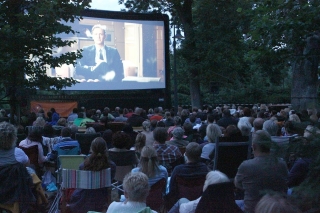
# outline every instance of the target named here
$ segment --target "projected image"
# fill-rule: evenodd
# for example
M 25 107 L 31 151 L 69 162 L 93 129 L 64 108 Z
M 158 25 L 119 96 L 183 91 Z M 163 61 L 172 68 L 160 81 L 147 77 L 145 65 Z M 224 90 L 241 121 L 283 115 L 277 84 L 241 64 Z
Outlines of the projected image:
M 82 49 L 82 58 L 77 60 L 75 66 L 69 65 L 65 65 L 52 69 L 48 69 L 47 74 L 54 77 L 72 77 L 80 82 L 67 90 L 120 90 L 125 89 L 129 90 L 136 89 L 153 89 L 165 88 L 165 32 L 164 21 L 140 20 L 132 20 L 110 19 L 91 17 L 84 16 L 82 20 L 72 24 L 72 28 L 79 33 L 75 35 L 59 35 L 62 39 L 73 40 L 77 42 L 71 47 L 59 48 L 56 52 L 57 55 L 64 53 Z

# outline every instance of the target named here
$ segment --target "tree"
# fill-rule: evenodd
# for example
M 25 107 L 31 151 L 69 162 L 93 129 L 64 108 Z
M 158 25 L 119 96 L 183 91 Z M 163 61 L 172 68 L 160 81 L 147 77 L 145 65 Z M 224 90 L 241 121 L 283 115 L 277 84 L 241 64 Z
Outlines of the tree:
M 17 94 L 23 95 L 23 91 L 31 89 L 58 90 L 76 83 L 75 79 L 69 78 L 60 78 L 50 77 L 46 75 L 46 70 L 49 68 L 59 67 L 63 64 L 74 64 L 76 59 L 81 56 L 81 51 L 65 53 L 60 56 L 55 55 L 55 50 L 60 47 L 66 46 L 70 46 L 76 41 L 65 41 L 55 35 L 65 33 L 75 33 L 71 28 L 64 23 L 69 22 L 73 22 L 81 18 L 80 14 L 82 10 L 88 8 L 90 1 L 82 0 L 0 0 L 0 64 L 0 83 L 10 100 L 11 111 L 10 114 L 15 116 L 17 103 Z M 13 122 L 13 116 L 11 116 L 11 122 Z
M 320 23 L 320 2 L 313 0 L 297 0 L 277 1 L 263 0 L 261 1 L 248 1 L 253 6 L 248 10 L 243 10 L 239 7 L 238 12 L 245 14 L 249 14 L 252 18 L 249 31 L 247 33 L 246 39 L 247 43 L 251 43 L 251 47 L 262 54 L 277 54 L 283 61 L 278 63 L 286 64 L 291 63 L 292 77 L 291 103 L 294 109 L 299 110 L 305 109 L 309 107 L 317 107 L 318 103 L 317 94 L 318 96 L 318 71 L 320 47 L 319 31 Z
M 124 4 L 128 11 L 135 12 L 155 12 L 162 13 L 169 12 L 173 18 L 174 22 L 173 24 L 181 24 L 183 29 L 185 38 L 182 47 L 185 50 L 184 55 L 187 64 L 188 70 L 186 71 L 189 82 L 191 101 L 192 106 L 200 107 L 201 103 L 200 88 L 199 72 L 194 65 L 200 63 L 201 59 L 196 55 L 192 53 L 196 48 L 196 44 L 194 39 L 194 24 L 192 12 L 193 6 L 193 0 L 168 0 L 164 1 L 150 0 L 141 1 L 137 0 L 119 0 L 119 4 Z

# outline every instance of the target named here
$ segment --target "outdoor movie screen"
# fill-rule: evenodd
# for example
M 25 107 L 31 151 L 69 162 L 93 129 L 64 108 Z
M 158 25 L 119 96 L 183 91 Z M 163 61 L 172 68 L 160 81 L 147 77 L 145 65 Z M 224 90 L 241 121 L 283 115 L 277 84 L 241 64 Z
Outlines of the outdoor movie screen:
M 88 10 L 83 13 L 83 19 L 74 23 L 70 23 L 76 34 L 64 34 L 58 36 L 64 39 L 77 41 L 70 47 L 63 47 L 56 50 L 57 55 L 82 49 L 82 58 L 77 59 L 75 66 L 66 64 L 59 67 L 47 69 L 47 75 L 54 77 L 71 77 L 80 82 L 73 86 L 65 89 L 68 90 L 128 90 L 151 89 L 162 89 L 166 88 L 166 76 L 167 60 L 166 47 L 168 36 L 166 33 L 168 26 L 168 19 L 166 15 L 158 15 L 154 18 L 148 14 L 130 14 L 123 12 L 117 12 Z

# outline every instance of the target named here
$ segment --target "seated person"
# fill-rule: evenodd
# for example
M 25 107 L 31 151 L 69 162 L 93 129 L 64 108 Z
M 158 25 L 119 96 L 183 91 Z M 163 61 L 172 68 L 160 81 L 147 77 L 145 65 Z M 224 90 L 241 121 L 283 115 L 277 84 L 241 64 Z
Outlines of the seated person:
M 106 209 L 105 206 L 108 201 L 106 199 L 108 196 L 108 188 L 100 188 L 98 189 L 77 189 L 74 191 L 68 204 L 69 209 L 73 212 L 78 213 L 85 213 L 89 211 L 96 211 L 100 212 Z M 85 160 L 79 167 L 80 170 L 96 171 L 100 171 L 111 167 L 111 179 L 113 179 L 115 175 L 116 166 L 108 157 L 107 151 L 107 147 L 106 143 L 102 137 L 97 137 L 92 141 L 90 150 L 92 151 L 91 155 L 87 158 Z
M 165 127 L 158 127 L 153 131 L 153 135 L 155 140 L 153 146 L 157 152 L 159 163 L 165 167 L 169 173 L 173 170 L 171 164 L 178 161 L 182 158 L 182 155 L 178 147 L 173 145 L 166 144 L 165 142 L 167 138 L 168 133 Z
M 206 129 L 206 134 L 209 143 L 203 146 L 201 156 L 202 161 L 209 161 L 211 160 L 209 156 L 214 150 L 215 148 L 215 144 L 217 137 L 220 137 L 222 133 L 222 132 L 220 128 L 217 124 L 209 124 Z
M 185 153 L 185 159 L 186 163 L 184 164 L 178 165 L 173 169 L 170 180 L 169 187 L 169 195 L 168 193 L 169 198 L 171 198 L 175 199 L 175 198 L 177 194 L 176 188 L 177 190 L 177 183 L 176 178 L 178 175 L 181 176 L 190 176 L 190 175 L 194 176 L 205 175 L 209 172 L 208 168 L 206 164 L 202 162 L 200 162 L 201 148 L 196 142 L 191 142 L 187 145 Z
M 256 206 L 255 211 L 255 213 L 272 213 L 276 212 L 281 213 L 301 213 L 301 211 L 291 203 L 285 197 L 278 194 L 270 195 L 272 194 L 265 194 L 260 200 Z
M 167 143 L 165 144 L 174 145 L 178 147 L 183 147 L 188 146 L 186 145 L 190 142 L 186 140 L 183 140 L 184 132 L 184 130 L 180 127 L 176 127 L 172 132 L 173 138 L 170 140 L 165 142 Z
M 215 212 L 231 212 L 233 213 L 242 212 L 240 208 L 235 204 L 233 196 L 233 187 L 229 187 L 233 185 L 232 184 L 229 179 L 225 174 L 221 172 L 216 170 L 217 171 L 211 171 L 206 175 L 206 179 L 203 188 L 203 193 L 209 185 L 214 185 L 216 188 L 216 194 L 211 195 L 218 199 L 212 199 L 212 202 L 216 202 L 216 209 L 210 209 L 210 211 Z M 191 201 L 185 198 L 181 198 L 167 213 L 194 213 L 201 198 L 200 196 L 198 199 Z
M 164 177 L 166 181 L 168 177 L 168 174 L 166 168 L 161 165 L 158 165 L 158 161 L 157 154 L 154 148 L 145 145 L 141 152 L 140 162 L 138 167 L 133 169 L 132 172 L 141 172 L 147 175 L 149 179 L 149 185 L 150 187 Z
M 152 213 L 150 212 L 157 213 L 148 207 L 146 205 L 146 199 L 148 195 L 149 191 L 148 176 L 141 172 L 135 172 L 133 173 L 128 173 L 125 177 L 123 183 L 124 195 L 126 200 L 123 202 L 112 202 L 109 207 L 107 211 L 107 213 L 114 213 L 118 212 L 125 213 L 137 213 L 139 212 Z

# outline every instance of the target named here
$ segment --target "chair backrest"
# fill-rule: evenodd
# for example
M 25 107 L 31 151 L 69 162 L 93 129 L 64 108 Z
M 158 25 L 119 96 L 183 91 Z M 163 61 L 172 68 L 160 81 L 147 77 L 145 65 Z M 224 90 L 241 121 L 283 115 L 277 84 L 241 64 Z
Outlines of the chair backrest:
M 134 168 L 136 163 L 136 157 L 135 152 L 134 150 L 130 150 L 122 152 L 112 151 L 108 151 L 110 159 L 111 160 L 116 164 L 116 171 L 114 179 L 118 181 L 123 181 L 124 176 L 130 172 L 131 172 L 132 168 Z
M 230 179 L 234 178 L 237 172 L 237 170 L 240 164 L 245 160 L 249 159 L 251 156 L 251 141 L 249 137 L 248 141 L 244 142 L 222 142 L 220 143 L 218 139 L 216 142 L 214 158 L 214 163 L 213 170 L 218 170 L 226 174 Z
M 163 178 L 161 179 L 152 185 L 149 191 L 149 194 L 146 200 L 146 204 L 152 209 L 156 211 L 159 211 L 160 209 L 164 204 L 163 192 L 165 191 L 166 186 L 166 182 L 165 178 Z
M 203 188 L 206 177 L 206 174 L 203 174 L 201 175 L 180 176 L 176 176 L 176 180 L 178 189 L 177 199 L 184 198 L 186 198 L 190 200 L 194 200 L 200 197 L 203 191 Z
M 208 186 L 206 190 L 204 191 L 200 200 L 196 208 L 195 213 L 209 213 L 213 212 L 226 213 L 232 212 L 233 213 L 241 213 L 242 211 L 237 205 L 235 202 L 234 190 L 234 186 L 232 182 L 224 182 L 226 183 L 213 184 Z
M 77 170 L 78 169 L 80 164 L 83 162 L 86 157 L 87 156 L 81 155 L 59 155 L 58 158 L 59 158 L 60 166 L 63 169 L 73 169 Z
M 38 151 L 38 147 L 37 145 L 33 145 L 33 146 L 27 148 L 19 146 L 19 148 L 21 148 L 25 153 L 28 157 L 30 161 L 30 164 L 34 165 L 36 169 L 40 167 L 38 161 L 38 155 L 39 155 Z
M 62 180 L 61 187 L 66 188 L 91 189 L 95 189 L 107 187 L 111 187 L 111 170 L 112 169 L 109 168 L 99 171 L 73 170 L 75 169 L 62 169 Z
M 88 155 L 90 151 L 91 143 L 94 139 L 101 136 L 101 134 L 99 133 L 86 134 L 84 133 L 76 133 L 75 138 L 78 142 L 79 142 L 82 154 Z

